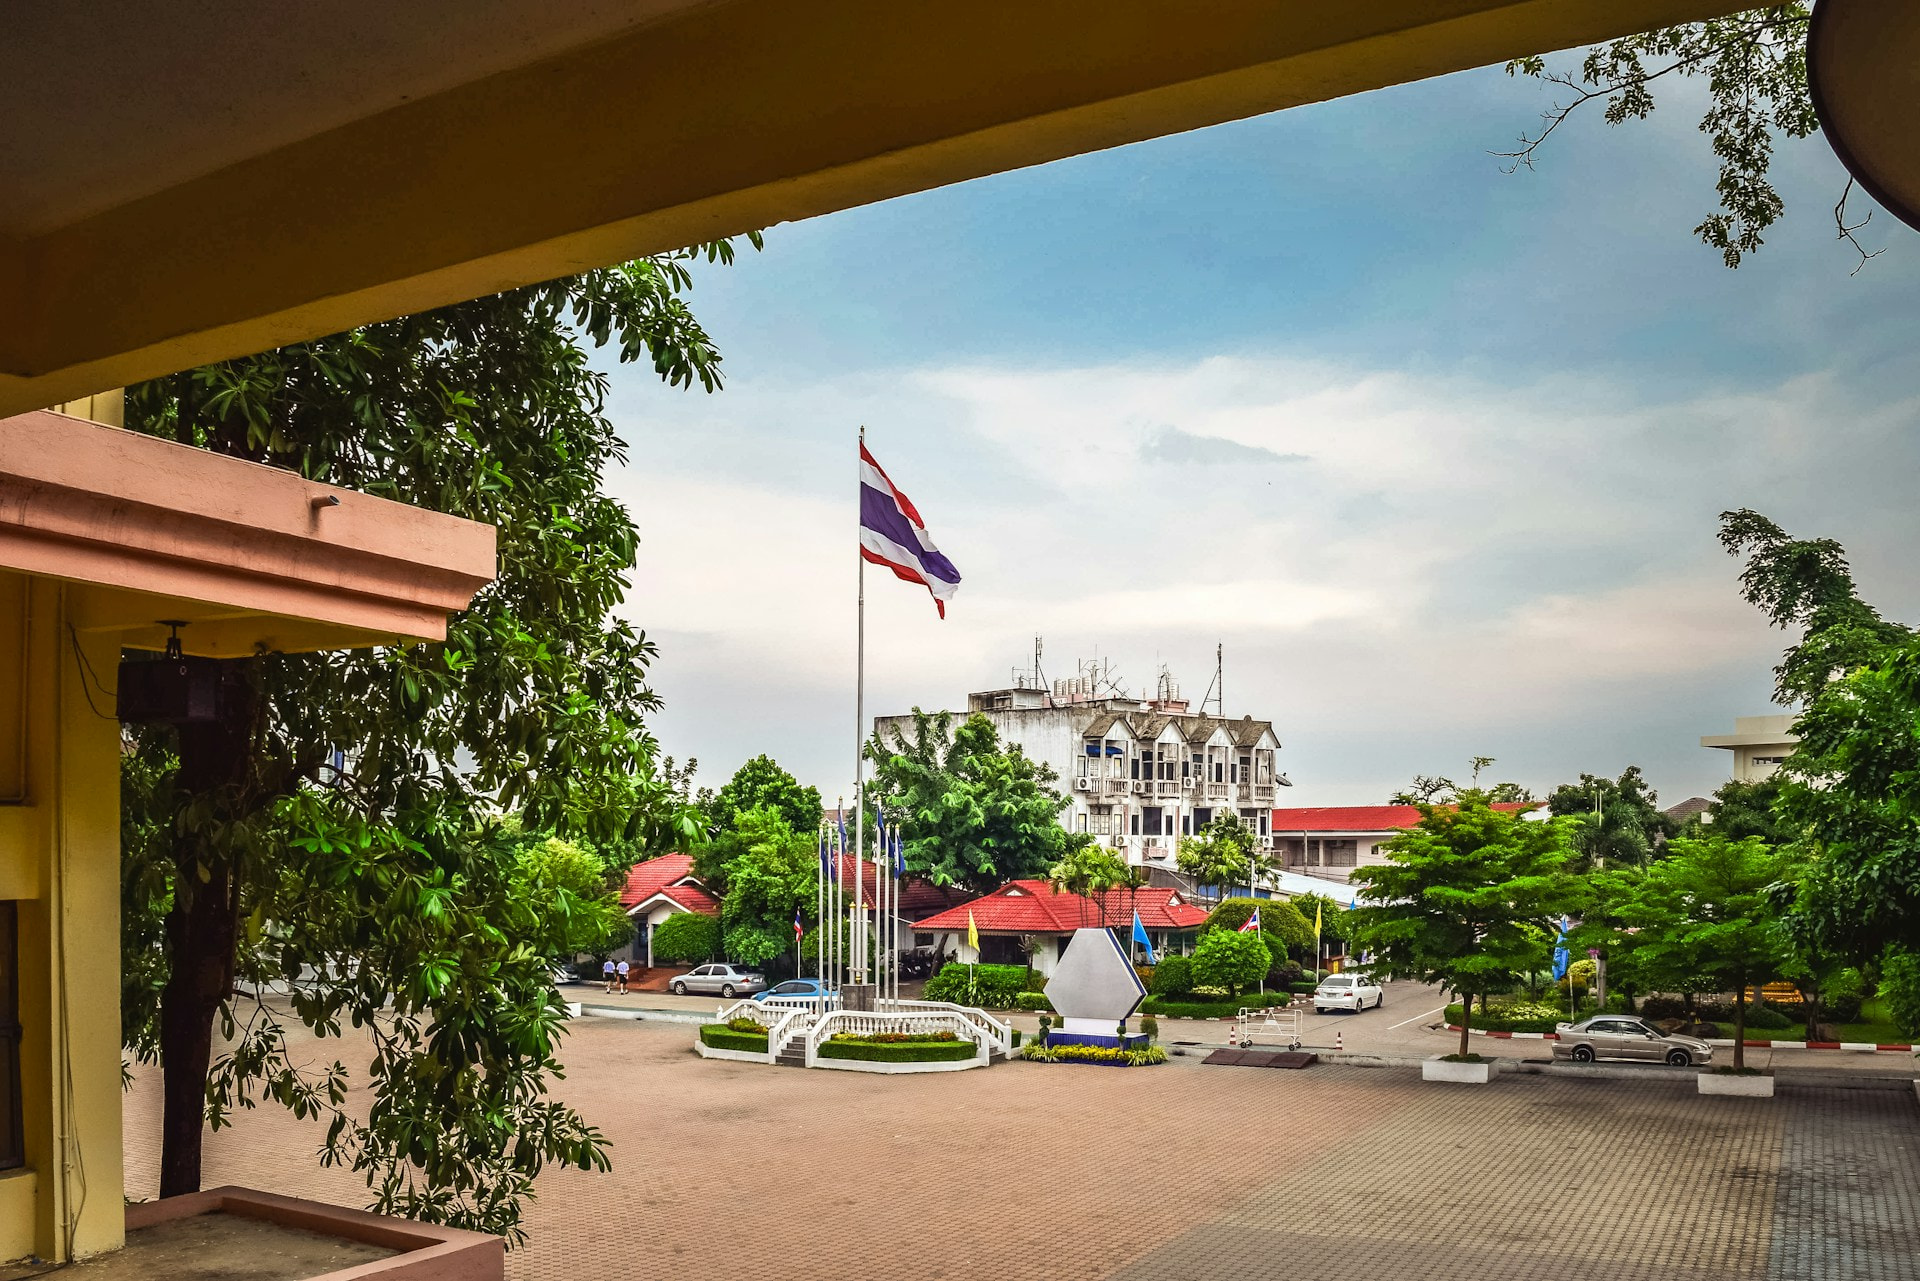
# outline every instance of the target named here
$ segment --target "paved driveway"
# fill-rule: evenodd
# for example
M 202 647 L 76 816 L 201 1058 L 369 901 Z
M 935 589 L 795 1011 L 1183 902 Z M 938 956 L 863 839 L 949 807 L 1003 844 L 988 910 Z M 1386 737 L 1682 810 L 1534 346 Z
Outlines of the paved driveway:
M 632 1281 L 632 1277 L 780 1281 L 790 1278 L 1091 1279 L 1316 1278 L 1322 1281 L 1471 1281 L 1571 1277 L 1808 1281 L 1920 1277 L 1920 1110 L 1910 1089 L 1786 1089 L 1773 1102 L 1698 1098 L 1685 1080 L 1580 1081 L 1507 1075 L 1490 1087 L 1423 1085 L 1412 1070 L 1323 1066 L 1300 1072 L 1200 1066 L 1193 1057 L 1150 1071 L 1022 1064 L 923 1077 L 884 1077 L 700 1061 L 688 1026 L 588 1019 L 575 1026 L 561 1090 L 614 1140 L 614 1174 L 550 1171 L 528 1220 L 534 1241 L 509 1261 L 515 1281 Z M 311 1157 L 318 1131 L 268 1106 L 208 1139 L 207 1183 L 234 1182 L 356 1204 L 363 1190 L 351 1173 L 320 1170 Z M 157 1172 L 158 1083 L 145 1076 L 126 1100 L 130 1192 L 151 1196 Z

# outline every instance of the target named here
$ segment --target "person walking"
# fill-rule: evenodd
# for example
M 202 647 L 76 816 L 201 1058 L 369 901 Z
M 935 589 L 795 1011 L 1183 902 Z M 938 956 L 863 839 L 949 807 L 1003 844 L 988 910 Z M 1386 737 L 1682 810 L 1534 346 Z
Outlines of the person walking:
M 616 980 L 616 963 L 609 957 L 603 962 L 602 973 L 606 992 L 610 994 L 614 992 Z
M 618 961 L 617 970 L 619 994 L 627 994 L 630 970 L 629 962 L 625 959 Z

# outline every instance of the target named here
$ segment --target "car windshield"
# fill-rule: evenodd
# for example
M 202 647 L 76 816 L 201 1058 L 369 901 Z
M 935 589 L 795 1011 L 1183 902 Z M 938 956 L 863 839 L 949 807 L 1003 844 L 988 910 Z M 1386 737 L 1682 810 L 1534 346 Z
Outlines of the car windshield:
M 1344 976 L 1333 976 L 1323 980 L 1321 986 L 1325 988 L 1343 988 L 1350 985 L 1351 980 Z

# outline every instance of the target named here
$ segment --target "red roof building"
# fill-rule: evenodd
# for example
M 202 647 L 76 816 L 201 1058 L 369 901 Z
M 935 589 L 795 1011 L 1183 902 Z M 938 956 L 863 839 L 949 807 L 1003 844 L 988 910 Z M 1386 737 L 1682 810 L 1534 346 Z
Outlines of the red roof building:
M 620 897 L 621 907 L 631 915 L 662 900 L 684 911 L 691 911 L 715 917 L 719 916 L 719 902 L 706 891 L 694 873 L 691 855 L 671 853 L 636 864 L 630 870 Z
M 1410 804 L 1363 806 L 1290 808 L 1272 810 L 1273 858 L 1287 871 L 1326 878 L 1344 887 L 1352 868 L 1387 861 L 1380 847 L 1398 833 L 1412 827 L 1420 820 L 1420 809 Z M 1538 802 L 1496 803 L 1493 808 L 1505 811 L 1524 811 L 1537 807 Z
M 1158 885 L 1137 890 L 1113 889 L 1086 896 L 1065 893 L 1043 880 L 1019 880 L 915 923 L 916 932 L 934 934 L 934 945 L 944 952 L 956 952 L 961 961 L 1019 964 L 1029 959 L 1017 945 L 1021 936 L 1046 938 L 1054 945 L 1037 950 L 1031 958 L 1034 969 L 1048 974 L 1075 929 L 1105 926 L 1121 930 L 1125 942 L 1136 911 L 1156 950 L 1164 949 L 1175 936 L 1194 932 L 1206 921 L 1208 910 L 1192 903 L 1179 890 Z M 982 941 L 977 958 L 966 944 L 970 918 Z

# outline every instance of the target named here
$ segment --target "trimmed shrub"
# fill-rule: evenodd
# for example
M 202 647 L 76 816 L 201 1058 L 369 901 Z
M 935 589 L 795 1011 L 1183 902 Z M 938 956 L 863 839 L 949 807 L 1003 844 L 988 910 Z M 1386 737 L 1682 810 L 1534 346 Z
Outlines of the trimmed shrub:
M 1159 1027 L 1157 1019 L 1151 1015 L 1144 1015 L 1140 1020 L 1140 1030 L 1150 1041 L 1157 1040 L 1159 1033 Z
M 1546 1004 L 1511 998 L 1495 998 L 1490 1006 L 1484 1007 L 1476 999 L 1472 1023 L 1473 1028 L 1490 1031 L 1537 1032 L 1553 1032 L 1558 1023 L 1570 1020 L 1565 1009 Z M 1458 1026 L 1463 1012 L 1462 1003 L 1453 1003 L 1446 1006 L 1443 1017 L 1448 1025 Z
M 835 1038 L 819 1046 L 819 1057 L 874 1062 L 938 1062 L 967 1060 L 975 1057 L 977 1051 L 974 1042 L 960 1040 L 899 1042 L 881 1043 L 871 1040 Z
M 1024 967 L 980 964 L 971 967 L 958 963 L 950 963 L 925 984 L 924 999 L 999 1009 L 1015 1008 L 1020 995 L 1026 988 L 1028 972 Z
M 660 960 L 685 963 L 707 961 L 717 955 L 721 946 L 721 926 L 717 919 L 697 913 L 686 912 L 674 914 L 655 928 L 653 935 L 653 955 Z
M 1211 1000 L 1198 999 L 1181 1001 L 1152 995 L 1141 1004 L 1141 1014 L 1167 1018 L 1235 1018 L 1241 1008 L 1258 1008 L 1291 1004 L 1292 993 L 1248 993 L 1238 998 Z
M 1288 990 L 1295 994 L 1302 995 L 1311 995 L 1317 990 L 1318 984 L 1312 981 L 1299 981 L 1288 985 Z
M 1117 1066 L 1149 1066 L 1164 1063 L 1167 1058 L 1166 1052 L 1161 1046 L 1151 1045 L 1142 1049 L 1133 1049 L 1075 1044 L 1051 1045 L 1036 1041 L 1023 1048 L 1020 1057 L 1029 1061 L 1050 1063 L 1069 1062 L 1093 1063 Z
M 768 1027 L 753 1019 L 742 1017 L 730 1019 L 725 1026 L 729 1031 L 765 1037 L 770 1033 Z
M 1866 999 L 1871 993 L 1869 986 L 1857 970 L 1845 969 L 1828 982 L 1820 993 L 1823 1018 L 1836 1023 L 1852 1023 L 1861 1021 L 1862 1008 Z
M 943 1043 L 955 1042 L 961 1039 L 952 1030 L 926 1033 L 891 1032 L 885 1033 L 841 1033 L 833 1035 L 830 1039 L 835 1042 L 874 1044 Z
M 1749 1005 L 1745 1025 L 1750 1029 L 1769 1030 L 1779 1030 L 1795 1026 L 1800 1021 L 1791 1015 L 1764 1003 Z
M 1171 955 L 1162 958 L 1155 968 L 1149 991 L 1156 995 L 1174 997 L 1186 996 L 1192 991 L 1193 983 L 1190 960 L 1185 956 Z
M 1193 973 L 1199 984 L 1224 988 L 1231 994 L 1253 987 L 1261 981 L 1272 965 L 1272 953 L 1263 935 L 1216 929 L 1203 936 L 1192 959 Z
M 1027 991 L 1016 994 L 1016 1004 L 1013 1008 L 1027 1011 L 1046 1012 L 1051 1012 L 1053 1007 L 1044 992 Z
M 699 1032 L 701 1042 L 710 1048 L 724 1049 L 757 1053 L 766 1053 L 770 1047 L 765 1029 L 760 1029 L 756 1035 L 734 1030 L 726 1024 L 702 1025 Z

